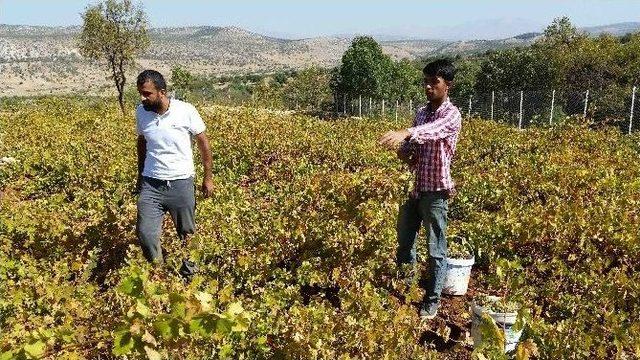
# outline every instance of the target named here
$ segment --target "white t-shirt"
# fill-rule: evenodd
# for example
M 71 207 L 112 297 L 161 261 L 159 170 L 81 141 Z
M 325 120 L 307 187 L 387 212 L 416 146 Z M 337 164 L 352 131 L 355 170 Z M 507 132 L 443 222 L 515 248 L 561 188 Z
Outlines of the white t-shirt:
M 194 106 L 185 102 L 171 98 L 169 108 L 164 114 L 160 115 L 152 111 L 146 111 L 140 103 L 136 110 L 136 126 L 138 135 L 143 135 L 146 140 L 146 157 L 142 175 L 162 180 L 169 180 L 184 179 L 195 175 L 193 160 L 192 145 L 192 137 L 205 131 L 205 124 Z

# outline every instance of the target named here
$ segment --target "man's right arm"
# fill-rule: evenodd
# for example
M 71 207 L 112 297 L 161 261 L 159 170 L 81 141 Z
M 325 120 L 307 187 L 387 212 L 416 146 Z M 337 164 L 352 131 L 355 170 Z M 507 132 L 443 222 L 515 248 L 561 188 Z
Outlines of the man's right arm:
M 144 169 L 144 165 L 146 156 L 146 140 L 143 135 L 138 135 L 137 142 L 137 148 L 138 170 L 137 182 L 136 189 L 138 193 L 141 189 L 142 181 L 142 174 Z
M 405 141 L 409 139 L 412 134 L 410 133 L 409 129 L 401 129 L 394 131 L 389 131 L 382 136 L 378 141 L 378 143 L 387 147 L 391 149 L 395 149 L 397 154 L 400 156 L 398 146 L 402 144 Z M 419 108 L 413 121 L 412 128 L 415 127 L 419 117 L 423 113 L 423 108 Z
M 456 109 L 452 109 L 441 117 L 431 122 L 420 125 L 407 129 L 411 134 L 408 140 L 413 143 L 423 144 L 427 141 L 433 141 L 445 138 L 449 136 L 460 132 L 461 126 L 461 113 Z

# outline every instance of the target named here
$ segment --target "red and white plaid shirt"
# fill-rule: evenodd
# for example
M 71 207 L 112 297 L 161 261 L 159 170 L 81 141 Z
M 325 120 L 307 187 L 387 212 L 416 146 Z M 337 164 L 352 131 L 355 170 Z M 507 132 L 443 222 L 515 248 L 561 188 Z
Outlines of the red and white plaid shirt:
M 412 170 L 415 174 L 415 184 L 411 196 L 417 197 L 421 191 L 452 191 L 456 186 L 451 176 L 450 168 L 455 151 L 461 126 L 461 115 L 457 107 L 452 104 L 448 98 L 436 109 L 432 109 L 430 103 L 418 109 L 412 127 L 407 130 L 411 133 L 410 138 L 402 144 L 402 151 L 412 153 L 414 158 Z

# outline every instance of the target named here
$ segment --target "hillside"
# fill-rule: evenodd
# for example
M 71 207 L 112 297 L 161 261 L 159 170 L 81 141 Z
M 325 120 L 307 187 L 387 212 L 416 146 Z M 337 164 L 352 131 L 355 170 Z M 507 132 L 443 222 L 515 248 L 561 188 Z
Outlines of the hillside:
M 131 70 L 130 77 L 135 75 L 141 68 L 155 68 L 167 74 L 173 65 L 180 64 L 196 73 L 217 75 L 237 73 L 270 72 L 281 69 L 300 69 L 314 64 L 325 67 L 336 66 L 352 40 L 349 36 L 335 37 L 320 37 L 294 40 L 273 38 L 235 27 L 196 26 L 189 27 L 155 28 L 151 30 L 152 46 L 139 60 L 137 68 Z M 75 44 L 75 39 L 81 29 L 77 26 L 67 27 L 25 26 L 19 25 L 0 25 L 0 80 L 4 85 L 0 90 L 0 96 L 76 92 L 98 93 L 110 90 L 110 83 L 106 81 L 104 72 L 97 66 L 81 58 Z M 380 41 L 384 52 L 396 59 L 405 58 L 414 59 L 431 55 L 444 55 L 467 54 L 510 47 L 529 45 L 538 34 L 531 33 L 500 40 L 445 41 L 441 40 L 394 40 Z M 591 34 L 607 32 L 619 35 L 640 29 L 640 23 L 624 23 L 584 29 Z

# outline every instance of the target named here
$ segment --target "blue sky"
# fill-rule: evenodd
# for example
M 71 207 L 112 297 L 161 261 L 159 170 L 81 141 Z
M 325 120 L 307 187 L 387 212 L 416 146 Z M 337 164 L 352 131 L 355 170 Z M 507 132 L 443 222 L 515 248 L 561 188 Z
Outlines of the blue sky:
M 289 38 L 300 38 L 326 35 L 359 34 L 395 35 L 416 38 L 499 38 L 542 29 L 555 17 L 566 15 L 578 26 L 588 26 L 630 21 L 640 21 L 640 0 L 566 0 L 506 1 L 492 0 L 406 1 L 402 0 L 388 1 L 342 1 L 326 0 L 313 2 L 297 1 L 259 1 L 147 0 L 142 2 L 152 26 L 208 25 L 221 26 L 234 25 L 263 34 Z M 78 0 L 0 0 L 0 23 L 38 25 L 77 25 L 81 23 L 80 14 L 87 5 L 96 1 Z

